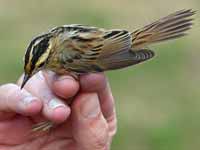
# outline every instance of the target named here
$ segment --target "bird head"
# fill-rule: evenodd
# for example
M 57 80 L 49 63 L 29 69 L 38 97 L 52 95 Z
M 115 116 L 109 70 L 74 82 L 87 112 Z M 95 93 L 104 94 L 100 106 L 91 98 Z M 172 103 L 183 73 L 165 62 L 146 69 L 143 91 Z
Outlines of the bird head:
M 49 34 L 44 34 L 36 37 L 31 41 L 26 51 L 24 59 L 24 78 L 22 83 L 21 88 L 22 89 L 30 78 L 35 74 L 41 70 L 44 69 L 46 63 L 50 53 L 52 45 L 51 42 L 52 35 L 48 33 Z

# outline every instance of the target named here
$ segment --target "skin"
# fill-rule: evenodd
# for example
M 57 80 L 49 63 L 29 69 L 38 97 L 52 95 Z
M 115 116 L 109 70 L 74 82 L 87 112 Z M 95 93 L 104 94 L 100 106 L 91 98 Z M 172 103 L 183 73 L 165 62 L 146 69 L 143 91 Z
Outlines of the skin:
M 108 150 L 110 146 L 113 137 L 116 132 L 116 117 L 113 97 L 107 81 L 103 74 L 95 74 L 85 75 L 80 77 L 80 84 L 70 76 L 58 76 L 50 72 L 39 72 L 27 83 L 23 90 L 20 90 L 20 85 L 22 81 L 22 76 L 16 84 L 11 83 L 0 86 L 0 150 L 66 150 L 64 149 L 73 150 Z M 62 125 L 58 125 L 49 132 L 43 132 L 31 133 L 30 131 L 33 124 L 43 121 L 47 119 Z M 69 103 L 70 97 L 74 97 L 70 106 L 64 103 Z

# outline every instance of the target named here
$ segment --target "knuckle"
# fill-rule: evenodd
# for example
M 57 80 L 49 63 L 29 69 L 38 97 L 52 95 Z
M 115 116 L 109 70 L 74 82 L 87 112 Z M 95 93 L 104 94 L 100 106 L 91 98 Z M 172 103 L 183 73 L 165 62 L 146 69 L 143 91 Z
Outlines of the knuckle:
M 108 132 L 109 134 L 108 129 L 109 131 L 107 124 L 104 124 L 103 126 L 97 129 L 96 128 L 94 133 L 93 131 L 93 146 L 94 148 L 99 150 L 104 149 L 108 146 L 109 139 Z
M 109 130 L 108 128 L 109 132 L 109 136 L 112 137 L 116 134 L 117 130 L 117 120 L 115 112 L 113 115 L 108 118 L 107 117 L 108 126 Z
M 11 83 L 6 83 L 8 84 L 1 85 L 0 88 L 1 89 L 13 88 L 17 89 L 19 87 L 15 84 Z
M 100 88 L 98 89 L 101 90 L 105 89 L 105 88 L 107 85 L 107 80 L 106 76 L 102 74 L 98 74 L 97 77 L 95 84 L 95 88 L 96 87 Z
M 7 100 L 14 95 L 19 95 L 20 91 L 20 89 L 17 85 L 10 83 L 6 84 L 5 84 L 1 86 L 0 87 L 0 91 L 2 94 L 1 95 L 1 99 L 2 97 L 5 101 L 9 101 Z
M 96 150 L 102 150 L 106 148 L 108 144 L 108 141 L 105 139 L 99 138 L 99 137 L 95 139 L 95 144 L 94 142 L 93 148 Z

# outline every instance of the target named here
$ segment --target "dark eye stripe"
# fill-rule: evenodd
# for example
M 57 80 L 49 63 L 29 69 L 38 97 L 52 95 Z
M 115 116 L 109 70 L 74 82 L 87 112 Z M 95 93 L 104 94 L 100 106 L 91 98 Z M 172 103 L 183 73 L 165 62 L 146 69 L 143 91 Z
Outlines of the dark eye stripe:
M 25 61 L 24 59 L 25 63 L 25 67 L 27 65 L 30 60 L 30 53 L 33 53 L 31 51 L 33 46 L 38 39 L 39 41 L 39 39 L 47 36 L 49 34 L 44 34 L 39 36 L 38 36 L 33 39 L 30 43 L 26 51 L 25 56 Z
M 39 42 L 36 46 L 35 45 L 32 52 L 33 56 L 31 62 L 32 66 L 31 64 L 31 69 L 34 69 L 35 67 L 35 65 L 39 59 L 46 51 L 49 45 L 49 41 L 50 37 L 45 37 L 44 39 Z

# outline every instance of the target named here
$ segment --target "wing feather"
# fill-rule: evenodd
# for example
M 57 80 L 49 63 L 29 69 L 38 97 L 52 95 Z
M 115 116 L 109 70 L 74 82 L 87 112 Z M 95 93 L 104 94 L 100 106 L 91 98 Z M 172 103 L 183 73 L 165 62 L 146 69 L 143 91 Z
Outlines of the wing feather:
M 107 31 L 103 37 L 104 38 L 102 47 L 102 51 L 100 57 L 101 58 L 110 57 L 112 55 L 121 51 L 130 50 L 132 42 L 132 38 L 129 32 L 125 30 L 109 30 L 111 31 Z
M 154 53 L 150 50 L 143 50 L 135 52 L 131 51 L 132 42 L 132 38 L 131 33 L 125 30 L 107 30 L 95 28 L 91 28 L 91 30 L 87 29 L 87 32 L 82 32 L 86 29 L 82 29 L 78 32 L 73 32 L 73 34 L 68 33 L 69 35 L 67 47 L 64 56 L 63 61 L 67 63 L 65 66 L 71 70 L 76 72 L 83 73 L 94 72 L 98 72 L 108 70 L 117 69 L 125 67 L 142 62 L 153 57 Z M 66 58 L 70 61 L 64 60 Z M 77 30 L 80 26 L 76 28 Z
M 74 51 L 74 50 L 78 53 L 80 53 L 81 57 L 80 61 L 84 61 L 85 62 L 101 60 L 101 59 L 109 57 L 112 55 L 121 51 L 130 50 L 131 48 L 132 41 L 132 37 L 128 31 L 124 30 L 110 30 L 106 31 L 102 29 L 95 28 L 91 28 L 93 29 L 89 33 L 87 32 L 77 32 L 77 34 L 73 34 L 70 38 L 69 42 L 72 47 L 72 51 Z M 69 49 L 68 52 L 69 54 Z

